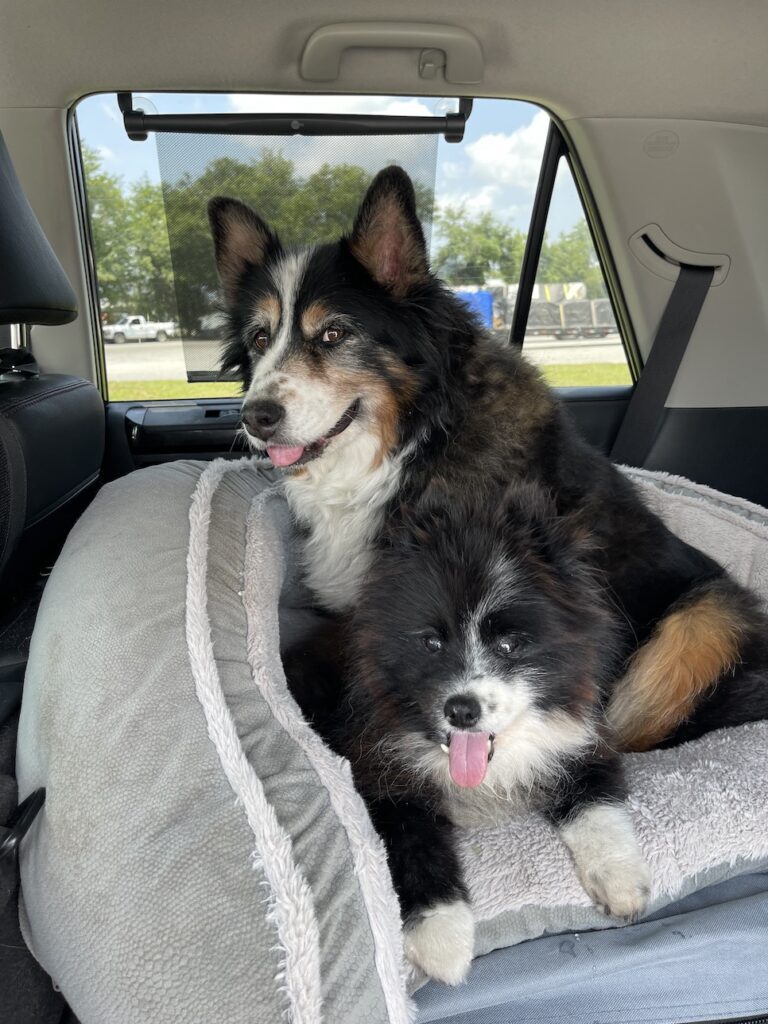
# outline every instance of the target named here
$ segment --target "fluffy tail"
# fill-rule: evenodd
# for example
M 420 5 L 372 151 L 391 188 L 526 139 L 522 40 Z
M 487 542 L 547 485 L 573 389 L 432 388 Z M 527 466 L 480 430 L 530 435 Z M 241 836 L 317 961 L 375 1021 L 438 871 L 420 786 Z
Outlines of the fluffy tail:
M 606 715 L 620 750 L 645 751 L 674 737 L 674 743 L 722 726 L 768 717 L 768 620 L 760 610 L 756 598 L 725 575 L 693 589 L 672 605 L 643 646 L 633 655 L 610 700 Z M 756 687 L 756 675 L 765 681 Z

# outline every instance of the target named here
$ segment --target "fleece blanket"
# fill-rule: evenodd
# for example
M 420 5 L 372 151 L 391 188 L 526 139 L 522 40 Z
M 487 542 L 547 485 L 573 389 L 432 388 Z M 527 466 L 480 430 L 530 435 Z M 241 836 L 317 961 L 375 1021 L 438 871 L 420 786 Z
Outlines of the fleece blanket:
M 177 463 L 141 471 L 105 487 L 70 536 L 45 593 L 33 641 L 20 728 L 17 767 L 21 795 L 46 785 L 49 798 L 23 849 L 21 921 L 26 939 L 84 1024 L 163 1024 L 198 1021 L 403 1024 L 413 1018 L 395 898 L 381 844 L 354 789 L 348 764 L 332 755 L 306 725 L 285 687 L 279 647 L 298 638 L 313 616 L 298 577 L 290 519 L 278 484 L 253 462 Z M 713 735 L 679 749 L 629 757 L 630 807 L 641 844 L 654 870 L 653 910 L 720 879 L 768 867 L 768 727 L 763 723 Z M 460 839 L 478 922 L 477 954 L 547 933 L 603 927 L 611 923 L 593 909 L 556 834 L 533 815 L 496 828 L 466 830 Z M 633 473 L 645 498 L 679 534 L 718 557 L 742 580 L 768 596 L 768 514 L 759 508 L 659 474 Z

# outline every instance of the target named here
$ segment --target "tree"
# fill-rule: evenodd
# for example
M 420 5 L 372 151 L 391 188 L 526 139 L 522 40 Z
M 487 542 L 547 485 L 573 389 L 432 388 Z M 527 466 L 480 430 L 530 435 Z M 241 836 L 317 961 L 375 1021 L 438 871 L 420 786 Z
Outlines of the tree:
M 83 160 L 89 215 L 101 304 L 114 311 L 125 308 L 129 297 L 126 289 L 125 270 L 130 261 L 129 256 L 128 227 L 129 212 L 120 177 L 104 171 L 98 153 L 87 145 L 83 145 Z
M 275 150 L 265 150 L 249 162 L 227 157 L 213 159 L 198 177 L 187 174 L 158 186 L 144 179 L 125 187 L 120 177 L 105 170 L 96 151 L 86 145 L 82 149 L 101 303 L 112 315 L 123 310 L 159 319 L 179 318 L 185 334 L 199 331 L 201 318 L 212 311 L 218 288 L 211 236 L 206 213 L 208 199 L 217 194 L 231 195 L 247 203 L 278 232 L 283 244 L 290 246 L 309 242 L 320 243 L 333 241 L 351 229 L 357 208 L 372 176 L 366 169 L 352 164 L 324 164 L 305 177 L 298 176 L 294 163 Z M 416 183 L 417 203 L 422 217 L 430 217 L 434 193 L 428 187 Z
M 190 333 L 198 329 L 201 318 L 211 311 L 218 287 L 206 209 L 208 199 L 217 194 L 229 195 L 247 203 L 276 231 L 284 245 L 293 246 L 311 242 L 317 244 L 334 241 L 351 229 L 358 206 L 372 177 L 364 168 L 351 164 L 324 164 L 305 177 L 298 176 L 294 163 L 275 151 L 265 150 L 249 163 L 228 157 L 214 160 L 196 180 L 187 175 L 173 183 L 164 183 L 163 190 L 175 273 L 176 291 L 183 331 Z M 433 198 L 431 189 L 416 184 L 417 204 L 423 215 L 430 212 Z
M 173 269 L 162 193 L 159 187 L 144 179 L 131 186 L 129 193 L 128 242 L 131 260 L 126 268 L 127 285 L 135 298 L 135 309 L 152 319 L 175 319 L 177 315 Z
M 447 206 L 438 212 L 436 223 L 442 243 L 433 260 L 433 270 L 451 285 L 484 284 L 491 278 L 499 278 L 508 283 L 518 282 L 525 243 L 525 234 L 487 211 L 472 218 L 463 207 Z
M 552 243 L 545 238 L 537 275 L 537 280 L 550 283 L 557 282 L 585 282 L 588 298 L 606 297 L 606 292 L 602 272 L 595 251 L 588 225 L 585 220 L 581 220 L 570 230 L 560 234 Z
M 174 283 L 161 189 L 144 178 L 125 189 L 121 177 L 104 170 L 99 155 L 88 146 L 83 146 L 83 157 L 87 197 L 101 307 L 112 317 L 121 312 L 139 313 L 154 319 L 170 319 L 176 316 Z

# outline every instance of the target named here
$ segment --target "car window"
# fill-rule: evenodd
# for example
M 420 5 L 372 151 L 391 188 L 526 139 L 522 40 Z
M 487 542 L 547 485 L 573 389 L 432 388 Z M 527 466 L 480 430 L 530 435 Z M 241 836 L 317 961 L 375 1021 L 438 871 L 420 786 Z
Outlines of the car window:
M 216 371 L 222 331 L 220 301 L 205 210 L 208 197 L 223 192 L 251 202 L 289 243 L 324 241 L 349 229 L 368 181 L 385 163 L 414 161 L 418 171 L 417 188 L 434 271 L 469 304 L 502 342 L 508 339 L 532 208 L 550 117 L 528 102 L 476 99 L 460 144 L 433 136 L 424 142 L 414 137 L 304 138 L 291 149 L 291 139 L 149 135 L 144 143 L 128 140 L 114 94 L 89 96 L 76 109 L 97 282 L 110 399 L 136 400 L 237 394 L 237 382 L 221 380 Z M 524 347 L 553 384 L 599 384 L 630 379 L 577 190 L 560 171 Z M 456 109 L 457 101 L 398 97 L 312 97 L 176 95 L 164 94 L 133 98 L 145 112 L 300 111 L 433 115 Z
M 558 386 L 593 386 L 631 384 L 631 377 L 624 346 L 621 338 L 601 267 L 570 167 L 565 159 L 561 158 L 551 199 L 544 240 L 537 270 L 523 347 L 527 357 L 541 367 L 551 384 Z

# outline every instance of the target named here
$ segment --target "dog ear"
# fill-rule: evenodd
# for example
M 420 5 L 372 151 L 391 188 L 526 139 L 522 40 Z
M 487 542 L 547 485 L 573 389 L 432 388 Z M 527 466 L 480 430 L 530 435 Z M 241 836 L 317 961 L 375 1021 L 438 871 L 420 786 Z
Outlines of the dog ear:
M 236 299 L 243 276 L 248 269 L 264 262 L 268 253 L 281 251 L 279 240 L 269 227 L 248 205 L 235 199 L 220 196 L 211 199 L 208 205 L 208 214 L 213 236 L 217 269 L 227 301 L 231 303 Z
M 397 297 L 404 297 L 412 287 L 429 279 L 429 268 L 424 235 L 416 211 L 416 200 L 412 181 L 403 169 L 397 166 L 390 166 L 379 172 L 372 182 L 358 211 L 350 240 L 351 253 L 368 271 L 373 278 Z

